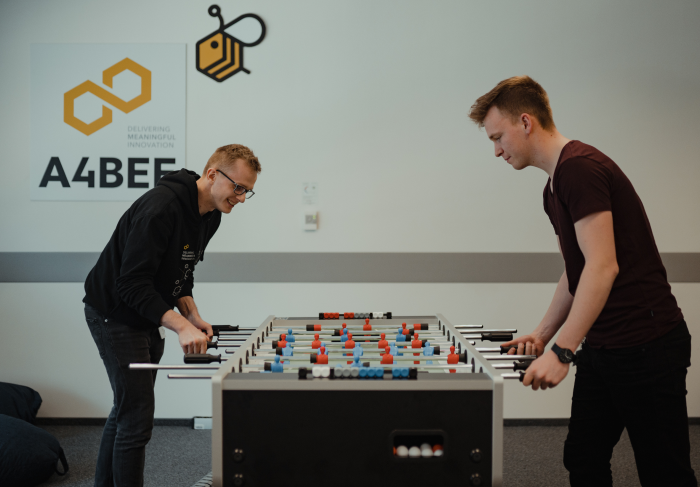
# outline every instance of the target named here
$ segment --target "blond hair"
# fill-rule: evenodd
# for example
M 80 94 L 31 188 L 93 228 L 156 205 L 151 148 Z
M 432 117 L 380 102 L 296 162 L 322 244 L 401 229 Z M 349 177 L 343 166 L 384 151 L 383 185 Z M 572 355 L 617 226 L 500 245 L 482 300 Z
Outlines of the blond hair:
M 217 148 L 213 155 L 209 159 L 203 171 L 203 176 L 211 168 L 221 168 L 226 169 L 232 167 L 236 161 L 240 159 L 245 161 L 251 169 L 257 173 L 261 173 L 261 166 L 258 159 L 248 147 L 238 144 L 231 144 Z

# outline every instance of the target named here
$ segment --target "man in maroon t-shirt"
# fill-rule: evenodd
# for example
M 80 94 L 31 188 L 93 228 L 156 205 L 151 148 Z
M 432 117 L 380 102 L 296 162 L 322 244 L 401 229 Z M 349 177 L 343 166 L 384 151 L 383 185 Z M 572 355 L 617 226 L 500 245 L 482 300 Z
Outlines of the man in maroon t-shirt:
M 567 376 L 572 361 L 577 367 L 568 437 L 565 443 L 564 460 L 572 486 L 613 486 L 609 460 L 623 430 L 627 428 L 635 454 L 640 480 L 643 486 L 698 486 L 691 466 L 685 381 L 690 359 L 690 334 L 669 284 L 642 202 L 624 172 L 609 158 L 592 146 L 565 138 L 555 127 L 546 91 L 531 78 L 524 76 L 506 79 L 476 101 L 469 114 L 494 143 L 496 154 L 518 170 L 531 166 L 544 170 L 549 177 L 543 193 L 545 211 L 553 226 L 566 266 L 544 318 L 533 332 L 503 345 L 514 347 L 510 353 L 538 355 L 523 377 L 523 384 L 537 390 L 556 386 Z M 545 352 L 545 345 L 559 332 L 550 352 Z

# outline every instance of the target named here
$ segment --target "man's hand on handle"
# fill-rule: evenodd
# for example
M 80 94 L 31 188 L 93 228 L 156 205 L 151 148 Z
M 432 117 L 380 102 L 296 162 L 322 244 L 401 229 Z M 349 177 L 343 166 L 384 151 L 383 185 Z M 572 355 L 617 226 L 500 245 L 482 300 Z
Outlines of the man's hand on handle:
M 212 325 L 205 321 L 200 318 L 198 319 L 194 319 L 190 318 L 190 322 L 198 329 L 206 333 L 207 341 L 211 341 L 213 334 L 213 330 Z
M 185 354 L 196 353 L 206 354 L 207 350 L 208 335 L 203 334 L 198 328 L 180 314 L 170 310 L 165 313 L 161 319 L 161 325 L 177 333 L 180 345 Z M 207 334 L 212 333 L 211 325 L 205 323 L 209 328 Z
M 539 358 L 544 352 L 546 343 L 541 339 L 532 334 L 519 337 L 511 341 L 501 344 L 501 347 L 506 347 L 517 346 L 517 350 L 516 348 L 511 349 L 507 354 L 514 355 L 512 354 L 523 355 L 535 355 Z
M 570 365 L 561 362 L 556 354 L 550 350 L 534 361 L 527 369 L 522 382 L 526 387 L 531 386 L 533 390 L 552 388 L 559 384 L 565 378 L 568 373 Z

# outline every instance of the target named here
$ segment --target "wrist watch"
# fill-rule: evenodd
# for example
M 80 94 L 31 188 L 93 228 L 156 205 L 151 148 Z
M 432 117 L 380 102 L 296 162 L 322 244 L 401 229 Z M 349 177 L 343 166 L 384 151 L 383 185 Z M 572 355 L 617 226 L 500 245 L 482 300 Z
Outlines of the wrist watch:
M 575 354 L 569 349 L 565 349 L 560 347 L 555 343 L 551 348 L 551 349 L 558 357 L 560 361 L 565 364 L 574 363 L 576 358 Z

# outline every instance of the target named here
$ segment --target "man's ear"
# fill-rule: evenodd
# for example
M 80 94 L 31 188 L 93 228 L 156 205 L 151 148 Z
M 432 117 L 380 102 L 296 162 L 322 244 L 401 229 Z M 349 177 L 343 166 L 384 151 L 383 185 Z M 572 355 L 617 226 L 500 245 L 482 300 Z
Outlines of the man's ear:
M 520 121 L 522 124 L 524 132 L 529 135 L 532 131 L 533 127 L 533 121 L 530 115 L 526 113 L 522 113 L 520 117 Z

